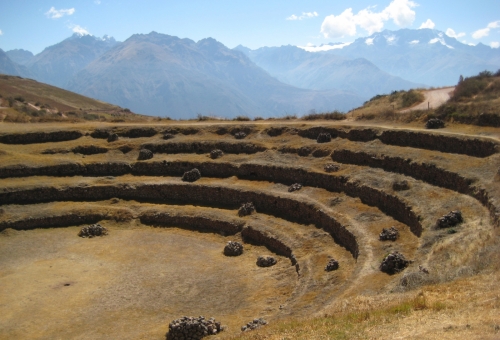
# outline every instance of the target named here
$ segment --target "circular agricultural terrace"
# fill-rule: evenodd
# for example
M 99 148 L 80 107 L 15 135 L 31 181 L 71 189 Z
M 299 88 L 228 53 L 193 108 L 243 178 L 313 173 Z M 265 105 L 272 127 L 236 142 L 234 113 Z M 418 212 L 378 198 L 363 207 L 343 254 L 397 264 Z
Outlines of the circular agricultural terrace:
M 459 240 L 463 235 L 493 228 L 499 223 L 496 203 L 497 185 L 498 144 L 493 140 L 473 136 L 338 125 L 269 124 L 224 124 L 47 128 L 20 133 L 0 132 L 0 262 L 2 293 L 0 332 L 1 338 L 164 338 L 172 320 L 185 316 L 213 317 L 227 327 L 218 336 L 238 335 L 242 326 L 259 317 L 271 322 L 281 318 L 320 315 L 337 299 L 362 294 L 376 294 L 399 288 L 407 275 L 448 266 L 434 247 L 440 242 Z M 464 220 L 452 228 L 439 228 L 438 218 L 459 209 Z M 107 229 L 108 235 L 90 238 L 77 237 L 81 229 L 96 222 Z M 388 254 L 403 254 L 403 265 L 388 273 L 381 271 L 381 264 Z M 224 248 L 230 240 L 243 244 L 241 256 L 224 256 Z M 258 256 L 273 256 L 277 261 L 268 267 L 256 265 Z

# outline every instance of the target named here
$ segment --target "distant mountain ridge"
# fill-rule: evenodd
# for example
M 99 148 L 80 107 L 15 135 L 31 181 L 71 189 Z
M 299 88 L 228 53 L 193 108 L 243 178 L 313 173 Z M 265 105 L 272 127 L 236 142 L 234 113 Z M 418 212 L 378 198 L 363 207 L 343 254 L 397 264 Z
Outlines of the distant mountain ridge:
M 484 70 L 495 71 L 500 68 L 500 51 L 481 44 L 469 46 L 437 30 L 423 29 L 419 30 L 404 29 L 396 31 L 386 30 L 350 43 L 335 44 L 335 49 L 327 50 L 332 44 L 325 45 L 322 52 L 308 52 L 295 46 L 265 47 L 253 51 L 240 45 L 231 50 L 210 37 L 196 42 L 153 32 L 149 34 L 137 34 L 120 43 L 108 36 L 100 37 L 76 34 L 34 56 L 31 52 L 22 50 L 0 51 L 0 72 L 30 78 L 148 114 L 184 118 L 199 114 L 229 117 L 240 115 L 257 116 L 282 116 L 288 114 L 304 114 L 313 108 L 317 111 L 348 110 L 358 106 L 364 101 L 377 94 L 416 87 L 453 85 L 457 83 L 459 75 L 470 76 Z
M 14 62 L 20 65 L 25 65 L 33 59 L 34 57 L 33 53 L 29 51 L 22 49 L 14 49 L 16 50 L 12 50 L 5 52 L 10 59 Z
M 325 91 L 315 91 L 300 89 L 284 84 L 273 78 L 247 58 L 243 53 L 229 49 L 215 39 L 209 38 L 196 42 L 189 40 L 153 32 L 149 34 L 137 34 L 111 49 L 93 62 L 75 76 L 67 85 L 70 90 L 109 102 L 118 103 L 135 111 L 155 115 L 167 115 L 173 118 L 192 117 L 198 114 L 231 117 L 239 115 L 258 116 L 264 117 L 291 114 L 301 114 L 313 109 L 324 111 L 336 109 L 346 110 L 363 102 L 362 98 L 352 93 L 337 90 Z
M 351 44 L 340 49 L 331 50 L 325 53 L 352 58 L 365 58 L 384 71 L 416 83 L 422 83 L 431 86 L 439 86 L 452 85 L 457 83 L 459 75 L 472 76 L 484 70 L 495 71 L 500 68 L 500 49 L 496 49 L 480 44 L 473 46 L 462 43 L 438 30 L 426 29 L 413 30 L 408 28 L 395 31 L 385 30 L 367 37 L 357 39 Z
M 251 50 L 240 45 L 235 49 L 243 52 L 254 62 L 279 80 L 297 87 L 316 90 L 341 89 L 354 92 L 367 99 L 377 94 L 390 92 L 396 90 L 406 90 L 424 85 L 411 82 L 391 75 L 381 70 L 364 58 L 352 59 L 323 52 L 308 52 L 295 46 L 267 47 Z
M 78 72 L 115 45 L 118 44 L 114 38 L 106 36 L 102 38 L 98 38 L 91 35 L 83 35 L 75 33 L 70 37 L 55 45 L 48 47 L 43 51 L 30 59 L 26 66 L 37 80 L 59 87 L 65 88 L 69 80 Z

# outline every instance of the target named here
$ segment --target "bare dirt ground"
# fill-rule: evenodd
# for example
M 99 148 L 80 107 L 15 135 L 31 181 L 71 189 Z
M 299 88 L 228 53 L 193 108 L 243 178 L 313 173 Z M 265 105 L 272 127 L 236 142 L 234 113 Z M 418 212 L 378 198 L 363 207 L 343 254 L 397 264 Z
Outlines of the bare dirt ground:
M 450 99 L 451 95 L 455 88 L 454 85 L 453 87 L 449 87 L 425 91 L 424 94 L 425 98 L 423 102 L 417 105 L 407 109 L 399 111 L 403 113 L 416 110 L 424 110 L 436 108 L 444 103 Z
M 251 164 L 265 166 L 271 174 L 278 168 L 286 169 L 274 178 L 205 175 L 193 184 L 182 182 L 179 176 L 158 173 L 110 175 L 94 175 L 90 173 L 14 176 L 0 178 L 0 225 L 4 226 L 0 236 L 0 338 L 15 339 L 163 339 L 170 321 L 184 315 L 214 317 L 229 327 L 219 338 L 240 336 L 240 326 L 257 317 L 264 317 L 279 329 L 284 321 L 347 312 L 352 301 L 379 299 L 388 303 L 403 290 L 402 277 L 408 273 L 419 274 L 419 265 L 428 268 L 431 274 L 426 282 L 448 290 L 445 296 L 454 296 L 452 281 L 484 271 L 483 261 L 496 258 L 485 250 L 497 246 L 498 229 L 489 217 L 492 208 L 460 190 L 425 181 L 414 174 L 344 161 L 333 162 L 331 154 L 344 150 L 368 154 L 373 158 L 398 157 L 449 173 L 435 175 L 443 181 L 454 173 L 469 180 L 476 190 L 486 188 L 494 208 L 499 196 L 498 173 L 499 153 L 484 157 L 387 144 L 376 138 L 366 141 L 343 137 L 321 144 L 300 134 L 311 127 L 333 127 L 345 130 L 390 129 L 419 131 L 423 128 L 414 124 L 389 125 L 385 122 L 282 122 L 260 122 L 171 122 L 167 124 L 52 124 L 40 125 L 0 124 L 0 135 L 46 131 L 80 130 L 84 136 L 70 141 L 27 144 L 0 144 L 0 174 L 10 166 L 21 171 L 63 165 L 93 166 L 117 163 L 167 168 L 171 164 L 227 166 L 232 169 Z M 357 258 L 329 234 L 313 223 L 303 223 L 284 214 L 278 216 L 271 210 L 239 218 L 234 207 L 222 207 L 210 197 L 203 197 L 202 202 L 149 201 L 142 197 L 97 199 L 91 196 L 72 200 L 57 200 L 58 195 L 72 188 L 138 188 L 146 185 L 192 186 L 193 190 L 213 187 L 247 193 L 264 193 L 277 199 L 289 199 L 293 207 L 305 202 L 315 207 L 309 214 L 327 213 L 353 234 L 360 249 Z M 288 258 L 274 254 L 279 260 L 275 267 L 259 268 L 255 263 L 257 255 L 273 253 L 261 245 L 244 242 L 245 255 L 235 258 L 225 257 L 221 251 L 228 240 L 244 241 L 240 233 L 233 236 L 176 228 L 156 228 L 143 224 L 138 217 L 148 209 L 169 213 L 202 216 L 209 212 L 219 220 L 229 217 L 266 232 L 290 247 L 300 267 L 299 275 Z M 13 223 L 79 213 L 100 213 L 105 217 L 100 223 L 110 229 L 110 235 L 101 238 L 85 239 L 77 237 L 80 224 L 55 228 L 16 230 L 5 227 Z M 402 321 L 399 328 L 390 322 L 363 331 L 360 337 L 383 338 L 428 337 L 430 330 L 440 328 L 434 314 L 421 312 L 424 322 L 415 316 Z M 173 139 L 164 140 L 160 132 L 151 137 L 128 138 L 121 135 L 116 142 L 90 136 L 95 129 L 115 129 L 119 134 L 139 126 L 180 130 Z M 432 133 L 466 139 L 471 143 L 478 138 L 499 143 L 500 129 L 451 124 L 443 131 Z M 227 152 L 222 158 L 213 160 L 195 147 L 217 141 L 257 145 L 264 150 L 251 154 Z M 139 150 L 149 143 L 194 143 L 192 150 L 175 153 L 154 153 L 152 160 L 138 161 Z M 403 273 L 388 275 L 379 270 L 379 263 L 387 253 L 395 250 L 402 252 L 413 261 Z M 311 176 L 332 176 L 317 184 L 304 186 L 300 191 L 288 193 L 287 171 L 299 171 Z M 451 231 L 435 229 L 436 219 L 454 209 L 461 209 L 466 221 Z M 17 203 L 9 201 L 17 192 L 52 189 L 48 201 Z M 491 317 L 499 304 L 480 303 L 488 309 L 484 321 L 468 323 L 477 331 L 486 323 L 484 336 L 493 334 Z M 470 329 L 462 325 L 467 316 L 447 315 L 453 327 L 446 331 L 458 337 L 469 334 Z M 382 242 L 377 238 L 382 229 L 397 226 L 402 236 L 395 242 Z M 75 147 L 91 145 L 105 149 L 106 153 L 85 155 L 72 151 Z M 423 234 L 417 235 L 401 217 L 415 214 Z M 328 189 L 330 184 L 340 178 L 351 186 L 351 192 Z M 340 270 L 329 273 L 323 270 L 330 257 L 340 260 Z M 228 131 L 233 128 L 248 128 L 248 137 L 237 141 Z M 408 182 L 409 190 L 395 191 L 392 183 L 403 180 Z M 335 162 L 340 167 L 336 173 L 326 173 L 323 166 Z M 269 135 L 269 128 L 284 127 L 281 135 Z M 402 206 L 383 206 L 395 198 Z M 498 292 L 494 286 L 487 299 L 494 299 Z M 378 202 L 368 200 L 378 192 L 382 193 Z M 194 133 L 184 132 L 185 128 L 197 128 Z M 460 314 L 478 310 L 472 306 Z M 122 152 L 123 145 L 131 148 L 129 152 Z M 309 337 L 298 338 L 330 338 L 326 336 Z

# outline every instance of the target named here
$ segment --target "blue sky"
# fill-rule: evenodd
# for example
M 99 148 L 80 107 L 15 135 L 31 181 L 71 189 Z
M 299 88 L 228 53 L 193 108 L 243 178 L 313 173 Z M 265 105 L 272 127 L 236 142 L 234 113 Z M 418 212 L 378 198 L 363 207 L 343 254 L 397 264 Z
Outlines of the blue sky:
M 425 27 L 438 29 L 467 43 L 475 44 L 479 42 L 496 48 L 500 47 L 500 0 L 467 0 L 355 0 L 347 1 L 331 0 L 327 1 L 317 0 L 302 1 L 294 0 L 275 1 L 271 0 L 194 0 L 190 1 L 150 0 L 135 1 L 95 0 L 62 1 L 52 0 L 0 0 L 0 48 L 5 51 L 18 48 L 25 49 L 37 54 L 47 47 L 63 40 L 75 32 L 86 32 L 99 37 L 107 34 L 122 42 L 135 33 L 147 33 L 154 31 L 197 41 L 207 37 L 212 37 L 231 48 L 241 44 L 253 49 L 265 46 L 297 45 L 304 46 L 308 44 L 317 45 L 332 42 L 348 42 L 384 29 L 414 28 Z

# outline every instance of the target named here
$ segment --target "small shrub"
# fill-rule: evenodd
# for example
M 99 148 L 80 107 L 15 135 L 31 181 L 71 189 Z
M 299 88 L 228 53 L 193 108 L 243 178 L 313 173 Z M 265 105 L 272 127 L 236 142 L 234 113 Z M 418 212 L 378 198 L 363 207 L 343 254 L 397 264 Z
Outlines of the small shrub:
M 260 120 L 264 120 L 264 118 L 259 116 L 256 117 L 255 116 L 253 120 L 256 121 Z
M 233 117 L 233 121 L 250 121 L 250 118 L 246 116 L 238 116 L 234 118 Z
M 310 113 L 302 117 L 303 120 L 345 120 L 347 116 L 343 113 L 339 111 L 332 111 L 334 112 L 326 113 Z
M 424 96 L 423 94 L 419 92 L 414 90 L 410 90 L 410 91 L 404 93 L 402 97 L 402 108 L 409 107 L 424 100 Z
M 24 103 L 25 101 L 24 97 L 20 96 L 16 96 L 15 98 L 14 96 L 14 99 L 20 102 Z

